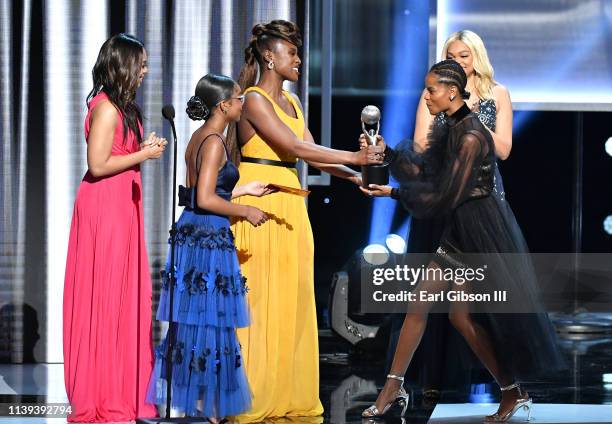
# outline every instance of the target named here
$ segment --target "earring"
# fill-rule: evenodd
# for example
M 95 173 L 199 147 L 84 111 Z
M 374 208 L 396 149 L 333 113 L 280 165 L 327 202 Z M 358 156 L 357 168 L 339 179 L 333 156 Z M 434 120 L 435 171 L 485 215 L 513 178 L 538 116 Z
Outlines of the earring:
M 450 96 L 450 101 L 453 101 L 455 98 L 455 96 Z
M 222 111 L 226 116 L 227 113 L 227 109 L 222 109 Z
M 273 61 L 269 61 L 267 65 L 267 68 L 270 70 L 274 69 L 274 65 Z

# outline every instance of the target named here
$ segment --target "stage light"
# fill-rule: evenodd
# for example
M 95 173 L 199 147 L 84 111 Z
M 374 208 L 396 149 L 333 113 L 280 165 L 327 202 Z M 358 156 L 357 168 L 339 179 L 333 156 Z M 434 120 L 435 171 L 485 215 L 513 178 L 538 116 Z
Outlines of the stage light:
M 612 137 L 609 137 L 605 144 L 605 149 L 606 153 L 610 156 L 612 156 Z
M 328 301 L 328 307 L 331 329 L 339 336 L 353 345 L 359 345 L 359 349 L 365 351 L 380 351 L 385 349 L 388 343 L 388 331 L 379 331 L 381 327 L 389 326 L 388 314 L 373 314 L 363 312 L 361 307 L 362 297 L 361 291 L 364 268 L 371 268 L 378 265 L 372 265 L 364 260 L 364 249 L 357 249 L 340 269 L 333 274 Z M 390 255 L 383 245 L 368 246 L 368 251 L 373 251 L 376 259 Z
M 478 404 L 487 403 L 494 403 L 494 398 L 491 393 L 491 389 L 490 384 L 486 384 L 480 383 L 482 384 L 472 384 L 470 389 L 469 402 Z
M 375 243 L 367 246 L 363 249 L 363 259 L 368 263 L 372 265 L 381 265 L 385 264 L 388 260 L 390 255 L 388 249 L 384 245 Z
M 344 339 L 354 345 L 364 340 L 376 338 L 380 326 L 375 323 L 371 325 L 364 322 L 359 322 L 349 316 L 349 295 L 350 291 L 349 286 L 350 279 L 347 270 L 334 273 L 330 290 L 329 304 L 328 305 L 332 330 Z M 360 282 L 354 282 L 351 288 L 357 288 Z
M 612 215 L 608 215 L 605 219 L 603 223 L 604 230 L 607 234 L 612 235 Z
M 429 3 L 417 0 L 398 0 L 393 3 L 393 24 L 391 29 L 393 42 L 391 48 L 393 60 L 387 70 L 387 90 L 381 110 L 382 114 L 381 131 L 387 142 L 392 148 L 400 140 L 411 137 L 413 129 L 415 114 L 406 112 L 416 110 L 423 84 L 423 72 L 428 66 L 428 47 L 429 33 L 428 29 L 429 11 Z M 397 210 L 398 202 L 390 198 L 381 197 L 373 199 L 373 206 L 369 239 L 368 243 L 380 243 L 391 230 L 392 219 Z
M 406 243 L 404 239 L 400 236 L 396 234 L 388 234 L 385 240 L 385 243 L 388 249 L 392 252 L 396 254 L 404 254 L 406 251 Z

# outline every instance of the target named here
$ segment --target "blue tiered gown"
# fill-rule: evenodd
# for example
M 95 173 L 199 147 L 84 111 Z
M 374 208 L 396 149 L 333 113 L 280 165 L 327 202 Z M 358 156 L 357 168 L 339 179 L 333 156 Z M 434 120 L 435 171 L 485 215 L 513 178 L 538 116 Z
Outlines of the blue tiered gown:
M 229 218 L 198 208 L 195 201 L 197 189 L 180 187 L 180 204 L 186 206 L 178 221 L 175 251 L 176 284 L 174 294 L 173 319 L 177 327 L 173 352 L 172 407 L 189 416 L 221 417 L 239 414 L 249 409 L 251 404 L 251 394 L 243 369 L 240 346 L 234 329 L 249 325 L 249 315 L 245 295 L 247 291 L 246 280 L 241 274 Z M 156 349 L 155 365 L 148 393 L 148 400 L 160 404 L 166 404 L 166 369 L 167 337 Z M 218 173 L 215 193 L 228 201 L 239 178 L 238 168 L 228 159 Z M 158 320 L 169 321 L 169 291 L 170 253 L 162 276 L 162 289 L 157 315 Z

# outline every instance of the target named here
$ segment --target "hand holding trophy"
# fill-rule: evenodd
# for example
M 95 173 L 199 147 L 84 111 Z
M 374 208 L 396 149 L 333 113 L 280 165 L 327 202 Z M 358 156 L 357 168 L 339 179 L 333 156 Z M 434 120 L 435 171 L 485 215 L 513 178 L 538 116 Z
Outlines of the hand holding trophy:
M 361 111 L 361 121 L 363 134 L 364 134 L 368 144 L 374 146 L 378 144 L 381 114 L 379 109 L 376 106 L 368 105 Z M 366 165 L 362 166 L 362 179 L 363 187 L 367 188 L 370 184 L 383 185 L 387 185 L 389 181 L 389 176 L 388 163 L 383 163 L 379 165 Z

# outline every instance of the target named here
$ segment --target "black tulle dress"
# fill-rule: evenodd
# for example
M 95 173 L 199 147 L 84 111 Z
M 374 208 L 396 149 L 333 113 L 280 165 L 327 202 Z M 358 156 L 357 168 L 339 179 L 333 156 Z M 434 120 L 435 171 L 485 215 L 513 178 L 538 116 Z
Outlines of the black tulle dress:
M 472 381 L 470 375 L 476 370 L 484 370 L 467 344 L 460 335 L 450 324 L 446 316 L 435 313 L 428 318 L 424 334 L 407 371 L 408 378 L 413 381 L 419 381 L 424 389 L 437 389 L 464 386 Z M 407 251 L 410 257 L 407 261 L 410 266 L 417 267 L 428 264 L 428 254 L 433 255 L 437 248 L 444 229 L 445 221 L 443 215 L 425 218 L 412 217 L 407 238 Z M 497 109 L 495 99 L 480 99 L 472 111 L 485 126 L 492 131 L 496 131 Z M 390 369 L 404 319 L 404 315 L 394 314 L 391 319 L 391 331 L 386 361 L 386 368 Z M 505 191 L 499 168 L 495 163 L 494 185 L 492 195 L 497 196 L 501 201 L 505 201 Z M 445 113 L 441 112 L 435 116 L 432 125 L 447 125 Z
M 488 288 L 505 290 L 521 308 L 521 313 L 497 313 L 491 309 L 475 310 L 474 318 L 487 329 L 495 347 L 497 356 L 504 367 L 518 379 L 532 379 L 564 368 L 565 364 L 559 349 L 553 327 L 539 302 L 537 281 L 529 259 L 527 246 L 509 205 L 501 195 L 495 195 L 496 159 L 492 137 L 475 114 L 465 104 L 445 121 L 444 125 L 434 125 L 429 136 L 429 148 L 422 154 L 414 152 L 410 143 L 403 142 L 395 149 L 387 148 L 386 153 L 393 177 L 401 184 L 392 193 L 415 218 L 435 218 L 443 222 L 440 240 L 431 260 L 440 266 L 452 267 L 465 262 L 467 254 L 486 254 L 489 271 Z

